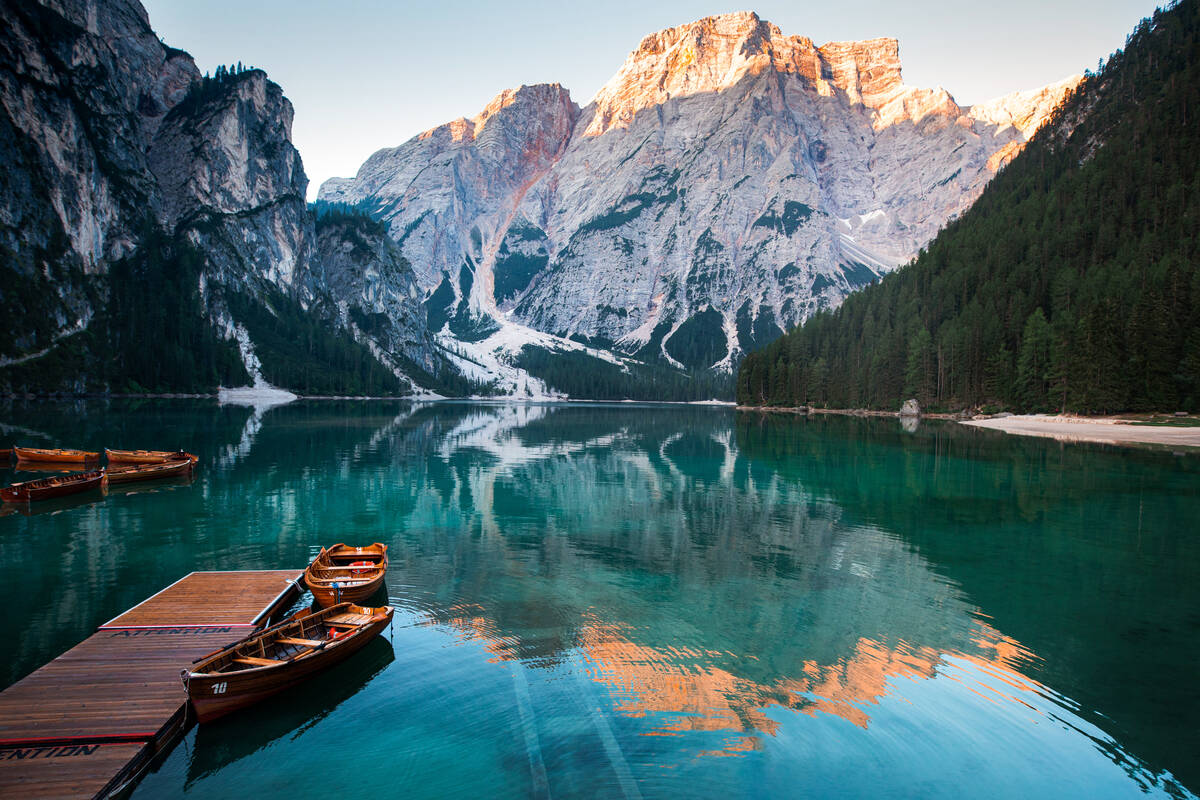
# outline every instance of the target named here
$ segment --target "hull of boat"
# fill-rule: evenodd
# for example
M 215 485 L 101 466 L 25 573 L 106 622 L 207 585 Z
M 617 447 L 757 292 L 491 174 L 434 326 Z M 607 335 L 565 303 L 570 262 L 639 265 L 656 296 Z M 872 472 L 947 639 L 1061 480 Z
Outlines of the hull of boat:
M 104 472 L 99 471 L 78 476 L 67 476 L 63 479 L 44 479 L 16 484 L 4 489 L 0 489 L 0 498 L 5 502 L 13 503 L 36 502 L 96 490 L 104 490 L 107 485 L 107 477 Z
M 193 464 L 189 459 L 172 462 L 144 464 L 131 464 L 127 466 L 119 466 L 108 470 L 108 480 L 110 484 L 117 484 L 158 479 L 186 475 L 191 471 Z
M 297 685 L 313 675 L 348 658 L 376 637 L 392 621 L 390 612 L 386 617 L 362 628 L 353 635 L 310 656 L 275 666 L 227 673 L 205 674 L 191 673 L 187 679 L 187 690 L 198 721 L 203 724 L 254 704 Z
M 337 581 L 331 582 L 314 580 L 305 575 L 305 582 L 317 602 L 321 607 L 326 608 L 345 602 L 360 603 L 375 594 L 384 585 L 385 573 L 382 572 L 368 580 L 361 582 L 349 577 L 344 581 Z
M 42 461 L 77 464 L 100 460 L 100 454 L 96 452 L 63 449 L 17 448 L 13 449 L 19 460 L 34 461 Z
M 194 464 L 198 460 L 196 456 L 182 451 L 160 451 L 134 450 L 130 451 L 106 449 L 105 454 L 109 464 L 158 464 L 172 462 L 185 459 Z
M 29 472 L 52 472 L 65 473 L 77 471 L 81 468 L 81 463 L 68 462 L 38 461 L 18 460 L 15 465 L 16 471 Z

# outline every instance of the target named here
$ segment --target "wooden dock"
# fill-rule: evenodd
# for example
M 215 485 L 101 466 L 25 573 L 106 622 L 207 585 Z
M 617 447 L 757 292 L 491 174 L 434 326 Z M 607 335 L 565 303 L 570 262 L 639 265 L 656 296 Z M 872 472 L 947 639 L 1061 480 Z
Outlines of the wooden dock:
M 157 755 L 169 748 L 190 725 L 186 695 L 179 672 L 198 658 L 253 632 L 290 604 L 299 594 L 301 569 L 239 572 L 193 572 L 98 628 L 94 635 L 0 693 L 0 797 L 102 797 L 118 792 L 131 783 Z

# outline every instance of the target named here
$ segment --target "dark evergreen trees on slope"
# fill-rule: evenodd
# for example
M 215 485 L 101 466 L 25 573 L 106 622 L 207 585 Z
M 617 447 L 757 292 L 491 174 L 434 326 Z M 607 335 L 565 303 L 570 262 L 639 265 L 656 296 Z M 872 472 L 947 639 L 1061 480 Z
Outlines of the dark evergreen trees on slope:
M 738 378 L 738 400 L 745 404 L 895 408 L 904 396 L 916 396 L 926 405 L 950 408 L 997 402 L 1016 409 L 1103 412 L 1134 409 L 1200 409 L 1200 31 L 1200 1 L 1184 0 L 1141 22 L 1125 44 L 1096 75 L 1091 73 L 1018 157 L 995 177 L 970 211 L 948 226 L 913 263 L 853 296 L 834 312 L 819 314 L 778 341 L 744 360 Z
M 0 393 L 85 392 L 210 392 L 220 385 L 242 385 L 250 381 L 236 345 L 218 333 L 200 296 L 199 285 L 204 262 L 203 255 L 186 243 L 174 243 L 158 229 L 149 226 L 140 236 L 140 247 L 133 255 L 112 264 L 106 277 L 94 279 L 90 285 L 97 297 L 97 313 L 84 330 L 59 342 L 44 356 L 0 368 Z
M 551 388 L 564 393 L 575 399 L 657 401 L 699 401 L 730 398 L 732 378 L 729 374 L 705 369 L 679 370 L 661 361 L 647 363 L 630 361 L 628 369 L 579 351 L 550 350 L 526 344 L 514 364 L 542 380 Z

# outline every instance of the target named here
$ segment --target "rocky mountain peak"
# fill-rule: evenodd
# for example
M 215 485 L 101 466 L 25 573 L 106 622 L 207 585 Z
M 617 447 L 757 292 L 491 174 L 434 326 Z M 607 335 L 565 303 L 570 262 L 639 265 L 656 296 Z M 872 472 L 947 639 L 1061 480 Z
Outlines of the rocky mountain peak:
M 507 160 L 515 158 L 524 168 L 543 168 L 559 155 L 571 133 L 579 110 L 567 90 L 558 84 L 540 84 L 505 90 L 498 95 L 478 114 L 471 120 L 472 136 L 484 156 L 491 154 Z
M 288 202 L 302 206 L 307 183 L 298 152 L 291 144 L 292 104 L 262 70 L 249 70 L 221 81 L 206 78 L 166 115 L 150 152 L 150 165 L 162 190 L 162 218 L 170 230 L 196 214 L 237 215 Z
M 745 353 L 912 257 L 947 221 L 968 207 L 1000 165 L 1012 157 L 1057 99 L 1053 90 L 984 105 L 973 117 L 944 89 L 907 87 L 902 78 L 899 43 L 893 37 L 817 45 L 808 37 L 787 35 L 752 12 L 737 12 L 666 29 L 645 37 L 586 108 L 578 110 L 557 84 L 505 90 L 478 113 L 371 156 L 353 179 L 332 179 L 321 186 L 320 199 L 366 207 L 387 225 L 425 292 L 431 327 L 473 354 L 463 368 L 495 361 L 498 347 L 514 359 L 525 343 L 547 348 L 587 346 L 685 368 L 728 370 Z
M 571 99 L 569 91 L 557 83 L 547 84 L 523 85 L 514 89 L 505 89 L 493 98 L 471 121 L 477 136 L 491 119 L 503 113 L 513 116 L 529 116 L 542 113 L 547 108 L 573 109 L 575 105 Z
M 663 30 L 645 37 L 609 82 L 602 87 L 593 100 L 594 114 L 586 130 L 585 135 L 597 135 L 613 128 L 627 128 L 638 111 L 661 104 L 670 98 L 720 90 L 729 87 L 748 71 L 762 71 L 764 59 L 770 59 L 771 41 L 782 36 L 777 28 L 751 12 L 735 13 L 707 17 L 691 23 Z
M 657 106 L 673 98 L 729 89 L 748 75 L 756 75 L 768 70 L 800 76 L 817 93 L 824 96 L 843 95 L 851 105 L 861 105 L 876 112 L 875 128 L 881 129 L 905 120 L 916 122 L 933 113 L 956 119 L 962 110 L 944 89 L 918 89 L 903 85 L 898 40 L 887 37 L 855 42 L 830 42 L 817 48 L 808 36 L 785 36 L 778 27 L 752 12 L 737 12 L 703 19 L 646 36 L 592 101 L 593 113 L 584 134 L 596 136 L 614 128 L 628 128 L 637 112 Z
M 895 98 L 904 88 L 902 81 L 898 39 L 883 37 L 870 40 L 846 42 L 829 42 L 819 48 L 822 70 L 817 88 L 827 95 L 829 85 L 844 92 L 853 103 L 860 103 L 871 108 L 879 108 Z
M 417 140 L 430 140 L 434 143 L 457 144 L 469 145 L 483 136 L 484 130 L 492 120 L 519 127 L 530 120 L 561 117 L 572 123 L 578 111 L 567 90 L 559 84 L 546 84 L 526 85 L 501 91 L 477 114 L 470 118 L 462 117 L 417 135 Z

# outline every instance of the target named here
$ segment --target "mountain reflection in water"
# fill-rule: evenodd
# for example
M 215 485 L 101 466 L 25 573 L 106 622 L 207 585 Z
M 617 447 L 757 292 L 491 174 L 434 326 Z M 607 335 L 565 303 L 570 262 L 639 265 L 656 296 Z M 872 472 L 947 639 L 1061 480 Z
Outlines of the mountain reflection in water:
M 471 597 L 422 609 L 429 620 L 483 641 L 494 661 L 520 660 L 536 667 L 576 661 L 592 680 L 605 686 L 619 714 L 656 719 L 646 733 L 673 735 L 700 730 L 730 734 L 719 749 L 698 746 L 697 753 L 730 755 L 758 749 L 781 725 L 770 707 L 835 715 L 865 729 L 895 678 L 957 680 L 987 703 L 1014 703 L 1048 720 L 1086 730 L 1097 748 L 1126 766 L 1145 787 L 1174 781 L 1139 763 L 1102 730 L 1075 718 L 1075 705 L 1021 670 L 1042 671 L 1039 655 L 994 627 L 976 604 L 902 535 L 847 518 L 834 493 L 778 470 L 766 470 L 734 445 L 728 429 L 710 416 L 656 435 L 646 424 L 621 424 L 621 412 L 598 408 L 593 415 L 614 417 L 615 426 L 560 418 L 573 412 L 528 407 L 469 413 L 439 438 L 439 461 L 431 464 L 421 513 L 477 533 L 486 557 L 458 563 L 461 586 Z M 925 454 L 936 468 L 939 448 L 964 433 L 958 427 L 934 426 Z M 814 463 L 840 463 L 833 447 L 790 465 L 797 472 Z M 436 564 L 451 556 L 428 540 L 418 559 Z M 419 579 L 409 588 L 442 594 Z M 968 473 L 953 480 L 962 485 L 981 477 Z M 469 470 L 453 466 L 469 458 Z

